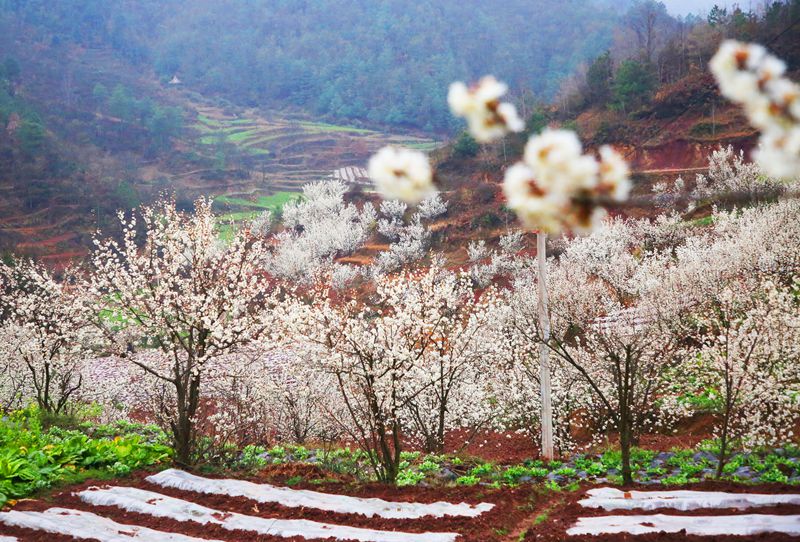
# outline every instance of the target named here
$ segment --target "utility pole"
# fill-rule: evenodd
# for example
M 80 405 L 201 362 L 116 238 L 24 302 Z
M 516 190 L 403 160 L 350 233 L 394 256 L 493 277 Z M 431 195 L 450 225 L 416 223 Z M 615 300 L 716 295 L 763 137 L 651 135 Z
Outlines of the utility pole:
M 549 461 L 554 458 L 553 425 L 549 357 L 549 351 L 550 327 L 548 303 L 546 255 L 546 233 L 539 231 L 537 235 L 538 290 L 539 312 L 539 322 L 542 335 L 542 341 L 539 346 L 540 362 L 541 417 L 541 457 Z

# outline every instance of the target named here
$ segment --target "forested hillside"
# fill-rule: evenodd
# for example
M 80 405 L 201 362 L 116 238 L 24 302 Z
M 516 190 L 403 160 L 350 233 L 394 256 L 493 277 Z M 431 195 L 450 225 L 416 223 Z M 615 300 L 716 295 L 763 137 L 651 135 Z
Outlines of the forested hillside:
M 290 0 L 267 2 L 169 0 L 66 2 L 5 0 L 0 7 L 20 24 L 32 25 L 45 43 L 74 42 L 88 47 L 109 46 L 129 60 L 154 69 L 166 81 L 176 75 L 198 91 L 220 94 L 240 105 L 295 105 L 319 115 L 417 127 L 431 131 L 449 131 L 457 125 L 447 113 L 444 93 L 451 80 L 476 78 L 487 72 L 501 73 L 517 95 L 527 91 L 545 100 L 553 96 L 561 83 L 577 66 L 609 46 L 622 11 L 618 2 L 611 6 L 589 0 L 512 0 L 496 3 L 448 0 L 432 3 L 397 0 L 388 2 L 354 1 L 350 2 Z

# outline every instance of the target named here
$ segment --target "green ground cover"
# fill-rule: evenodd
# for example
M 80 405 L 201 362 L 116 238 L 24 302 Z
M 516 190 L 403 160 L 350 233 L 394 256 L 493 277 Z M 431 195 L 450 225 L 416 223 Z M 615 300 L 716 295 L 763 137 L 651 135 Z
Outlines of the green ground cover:
M 408 141 L 401 144 L 408 148 L 425 152 L 429 152 L 437 149 L 440 145 L 440 143 L 433 141 Z
M 78 482 L 92 478 L 109 478 L 127 475 L 133 470 L 169 461 L 172 454 L 167 437 L 162 431 L 153 426 L 123 422 L 107 425 L 100 425 L 89 422 L 75 423 L 71 419 L 66 428 L 57 425 L 47 426 L 47 421 L 36 408 L 29 408 L 5 414 L 0 422 L 0 507 L 8 500 L 21 498 L 55 485 Z
M 264 211 L 269 211 L 277 214 L 285 204 L 302 196 L 296 192 L 280 191 L 270 195 L 261 195 L 254 199 L 247 199 L 225 195 L 219 195 L 214 198 L 215 204 L 223 206 L 228 211 L 218 217 L 218 229 L 220 240 L 229 241 L 235 236 L 239 224 L 251 221 Z
M 622 484 L 620 450 L 610 449 L 596 454 L 580 454 L 550 462 L 532 459 L 518 464 L 503 465 L 474 458 L 451 455 L 426 454 L 419 452 L 403 452 L 400 472 L 396 483 L 400 486 L 417 485 L 424 482 L 429 485 L 482 485 L 494 487 L 513 487 L 523 484 L 540 484 L 551 490 L 572 489 L 582 482 L 609 484 Z M 650 485 L 681 485 L 713 478 L 718 450 L 718 442 L 708 440 L 693 448 L 677 448 L 664 452 L 634 448 L 632 452 L 632 465 L 635 482 Z M 371 480 L 372 476 L 366 452 L 345 448 L 322 450 L 290 445 L 270 447 L 251 446 L 231 454 L 227 461 L 228 467 L 236 469 L 258 469 L 271 464 L 300 463 L 311 463 L 333 473 L 347 474 L 362 480 Z M 741 483 L 786 483 L 800 486 L 800 447 L 781 449 L 767 449 L 735 454 L 725 468 L 723 479 Z

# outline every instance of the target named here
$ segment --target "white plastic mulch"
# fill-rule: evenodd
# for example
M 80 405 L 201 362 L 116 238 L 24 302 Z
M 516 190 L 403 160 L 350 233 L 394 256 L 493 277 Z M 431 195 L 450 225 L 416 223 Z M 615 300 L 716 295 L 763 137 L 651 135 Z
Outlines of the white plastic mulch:
M 184 535 L 159 531 L 143 527 L 121 524 L 109 519 L 88 512 L 59 508 L 51 508 L 43 512 L 18 511 L 0 512 L 0 522 L 9 526 L 32 529 L 49 533 L 70 536 L 81 539 L 98 540 L 102 542 L 220 542 L 211 540 L 200 539 Z M 16 542 L 17 538 L 0 536 L 0 542 Z
M 567 530 L 567 535 L 593 535 L 627 533 L 635 535 L 660 532 L 675 533 L 685 530 L 687 535 L 709 536 L 720 535 L 755 535 L 763 533 L 779 533 L 791 535 L 800 535 L 800 515 L 771 515 L 751 514 L 728 516 L 676 516 L 656 514 L 652 515 L 618 516 L 607 516 L 579 518 L 575 526 Z
M 687 490 L 667 491 L 623 491 L 612 488 L 595 488 L 587 491 L 589 497 L 578 501 L 582 506 L 610 510 L 620 509 L 631 510 L 635 509 L 652 510 L 663 508 L 669 508 L 685 511 L 690 510 L 716 508 L 735 508 L 742 509 L 785 504 L 800 505 L 800 494 L 760 494 L 694 491 Z
M 299 519 L 280 519 L 264 518 L 211 509 L 188 501 L 132 487 L 111 487 L 103 489 L 94 488 L 77 493 L 83 501 L 96 506 L 114 506 L 127 511 L 167 518 L 183 522 L 193 522 L 218 525 L 228 530 L 237 530 L 255 532 L 260 534 L 286 537 L 299 536 L 309 539 L 321 539 L 333 538 L 341 540 L 356 540 L 364 542 L 454 542 L 458 535 L 454 533 L 415 533 L 384 531 L 338 525 Z
M 428 516 L 437 517 L 452 516 L 475 517 L 492 509 L 494 505 L 490 503 L 483 503 L 472 505 L 466 503 L 454 504 L 446 502 L 439 502 L 428 504 L 405 502 L 392 502 L 377 498 L 361 498 L 288 488 L 231 479 L 211 479 L 198 476 L 176 469 L 169 469 L 147 478 L 148 482 L 161 486 L 202 493 L 248 498 L 263 503 L 275 503 L 288 507 L 304 507 L 346 514 L 360 514 L 370 517 L 376 516 L 389 519 L 416 519 Z

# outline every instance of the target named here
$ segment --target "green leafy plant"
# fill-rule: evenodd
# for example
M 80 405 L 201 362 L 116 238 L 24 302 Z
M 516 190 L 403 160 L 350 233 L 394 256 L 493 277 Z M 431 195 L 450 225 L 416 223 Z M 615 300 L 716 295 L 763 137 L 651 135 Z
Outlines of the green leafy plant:
M 472 475 L 466 475 L 458 478 L 455 481 L 457 485 L 472 486 L 476 485 L 480 482 L 480 478 L 476 476 Z
M 478 477 L 485 476 L 492 474 L 495 469 L 494 465 L 490 463 L 483 463 L 472 468 L 469 472 L 470 475 Z
M 91 477 L 114 476 L 124 476 L 136 469 L 165 462 L 172 456 L 172 450 L 160 442 L 162 434 L 148 429 L 148 437 L 135 431 L 129 434 L 124 434 L 125 426 L 99 426 L 81 425 L 79 429 L 65 429 L 58 427 L 44 428 L 37 409 L 31 408 L 10 413 L 0 423 L 0 505 L 9 499 L 19 498 L 61 482 L 76 482 Z M 138 430 L 144 427 L 136 425 L 129 428 Z M 115 436 L 90 436 L 112 434 Z
M 441 467 L 439 463 L 431 460 L 427 459 L 418 466 L 418 470 L 423 473 L 434 472 L 440 470 Z
M 396 481 L 396 485 L 401 486 L 411 486 L 419 484 L 423 480 L 425 479 L 425 474 L 408 468 L 399 471 Z

